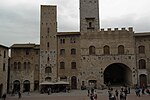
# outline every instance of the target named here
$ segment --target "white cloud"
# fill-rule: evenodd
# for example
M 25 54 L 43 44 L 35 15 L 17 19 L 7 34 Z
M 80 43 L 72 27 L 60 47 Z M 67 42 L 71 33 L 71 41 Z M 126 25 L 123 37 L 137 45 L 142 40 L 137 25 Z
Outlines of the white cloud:
M 39 22 L 40 4 L 45 4 L 56 5 L 57 3 L 58 11 L 58 31 L 79 31 L 79 0 L 0 0 L 0 30 L 0 43 L 5 44 L 8 46 L 12 45 L 14 43 L 32 42 L 39 43 Z M 118 28 L 131 26 L 138 32 L 146 31 L 150 31 L 149 27 L 150 25 L 150 18 L 149 20 L 150 14 L 150 8 L 149 3 L 150 5 L 150 0 L 99 0 L 100 4 L 100 15 L 101 27 L 106 28 L 110 27 L 111 28 L 118 27 Z

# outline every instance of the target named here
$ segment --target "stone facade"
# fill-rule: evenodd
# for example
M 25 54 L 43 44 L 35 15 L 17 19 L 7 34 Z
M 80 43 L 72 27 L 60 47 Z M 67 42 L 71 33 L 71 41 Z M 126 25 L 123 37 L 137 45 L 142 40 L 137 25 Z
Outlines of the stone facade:
M 138 84 L 142 85 L 144 84 L 142 84 L 144 80 L 145 81 L 149 84 L 147 85 L 150 85 L 150 59 L 149 61 L 150 57 L 150 51 L 149 53 L 150 49 L 149 45 L 150 43 L 150 32 L 146 33 L 139 33 L 135 34 L 135 41 L 136 39 L 135 44 L 136 52 L 135 54 L 137 59 L 136 60 L 137 69 L 138 75 L 137 74 L 138 78 Z
M 8 68 L 8 58 L 9 60 L 8 52 L 9 48 L 5 46 L 1 45 L 0 46 L 0 98 L 2 95 L 3 94 L 7 92 L 7 82 Z
M 24 92 L 29 91 L 38 90 L 39 82 L 39 65 L 40 61 L 39 57 L 40 53 L 40 47 L 39 45 L 31 44 L 15 44 L 11 46 L 11 50 L 10 67 L 10 81 L 9 86 L 10 91 L 20 91 Z
M 99 29 L 99 0 L 80 0 L 80 32 L 57 32 L 57 6 L 43 5 L 41 6 L 40 29 L 40 45 L 30 44 L 14 44 L 11 49 L 10 88 L 14 90 L 14 85 L 17 89 L 20 83 L 20 88 L 22 92 L 24 89 L 24 81 L 26 84 L 30 84 L 30 91 L 33 91 L 36 83 L 36 87 L 42 83 L 46 81 L 53 82 L 62 81 L 66 81 L 70 83 L 71 89 L 79 89 L 85 86 L 89 88 L 93 87 L 97 88 L 101 88 L 106 85 L 110 84 L 115 85 L 124 85 L 133 86 L 137 84 L 141 86 L 146 85 L 150 85 L 150 50 L 149 46 L 150 38 L 150 33 L 135 33 L 132 27 L 117 29 L 119 28 L 111 29 L 112 28 L 104 29 Z M 29 69 L 24 70 L 25 67 L 23 67 L 25 62 L 30 65 Z M 29 49 L 29 55 L 26 54 Z M 37 50 L 40 53 L 36 54 Z M 25 86 L 28 87 L 28 85 Z
M 95 86 L 97 88 L 101 88 L 101 86 L 106 85 L 110 82 L 110 83 L 115 84 L 134 86 L 136 84 L 142 84 L 149 85 L 149 76 L 148 65 L 146 62 L 146 67 L 143 69 L 139 69 L 139 63 L 138 45 L 139 45 L 138 41 L 141 41 L 142 37 L 145 38 L 145 34 L 144 33 L 139 36 L 137 36 L 132 27 L 127 28 L 129 29 L 123 28 L 119 29 L 117 28 L 113 29 L 109 28 L 107 30 L 103 29 L 99 30 L 99 4 L 98 0 L 80 0 L 80 32 L 57 32 L 57 28 L 52 26 L 50 28 L 49 33 L 56 34 L 57 41 L 46 37 L 40 42 L 43 46 L 48 43 L 44 41 L 52 41 L 51 43 L 56 46 L 56 53 L 55 53 L 57 57 L 56 62 L 57 64 L 55 73 L 51 73 L 55 76 L 53 82 L 62 80 L 69 81 L 71 88 L 75 89 L 85 85 L 87 87 L 91 87 Z M 57 12 L 57 10 L 44 10 L 42 5 L 41 15 L 42 16 L 41 27 L 43 26 L 43 19 L 45 23 L 57 20 L 53 16 L 53 20 L 50 20 L 50 14 L 49 16 L 49 20 L 46 20 L 48 16 L 49 11 L 52 12 L 51 16 Z M 46 29 L 42 28 L 40 33 L 42 37 L 47 34 Z M 71 49 L 74 49 L 76 53 L 71 55 Z M 45 7 L 53 9 L 53 6 L 46 5 Z M 47 11 L 46 19 L 42 14 Z M 47 50 L 46 48 L 42 48 L 43 52 Z M 146 43 L 142 45 L 147 45 L 148 47 L 148 42 L 144 42 Z M 72 67 L 73 62 L 75 64 L 75 68 Z M 52 31 L 56 29 L 55 33 L 50 31 Z M 141 79 L 140 78 L 141 73 L 143 75 Z M 47 56 L 42 55 L 46 59 Z M 147 58 L 141 58 L 146 60 L 147 62 Z M 43 77 L 46 74 L 42 73 Z M 41 70 L 45 68 L 40 67 L 42 68 Z M 149 52 L 144 52 L 147 53 Z

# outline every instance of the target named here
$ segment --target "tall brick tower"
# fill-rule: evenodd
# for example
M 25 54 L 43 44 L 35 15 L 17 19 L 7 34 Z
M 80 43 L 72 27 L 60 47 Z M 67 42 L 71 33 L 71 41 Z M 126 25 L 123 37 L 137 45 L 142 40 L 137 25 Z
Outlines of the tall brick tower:
M 57 32 L 57 13 L 56 6 L 45 5 L 41 5 L 41 14 L 40 19 L 41 17 L 40 24 L 40 76 L 39 74 L 40 78 L 40 83 L 44 82 L 45 81 L 50 81 L 55 82 L 57 79 L 57 61 L 56 63 L 57 57 L 57 36 L 56 38 Z
M 86 32 L 90 31 L 88 32 L 98 31 L 99 29 L 99 0 L 80 0 L 80 32 Z

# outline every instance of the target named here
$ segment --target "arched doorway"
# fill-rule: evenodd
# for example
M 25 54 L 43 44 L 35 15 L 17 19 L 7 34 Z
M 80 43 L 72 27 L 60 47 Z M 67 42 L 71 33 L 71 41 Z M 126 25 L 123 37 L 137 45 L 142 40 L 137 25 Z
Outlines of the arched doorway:
M 72 78 L 71 76 L 71 89 L 77 89 L 77 79 L 74 75 Z
M 142 87 L 143 86 L 147 86 L 147 76 L 145 74 L 141 74 L 140 77 L 140 86 Z
M 20 91 L 20 81 L 16 80 L 13 82 L 13 92 L 17 92 Z
M 36 80 L 34 82 L 34 90 L 39 90 L 39 82 L 40 81 Z
M 30 81 L 29 80 L 25 80 L 23 83 L 23 92 L 29 92 L 30 90 Z
M 3 88 L 3 84 L 0 84 L 0 99 L 2 96 Z
M 114 85 L 131 85 L 132 81 L 132 72 L 129 67 L 124 64 L 120 63 L 115 63 L 110 65 L 105 69 L 104 74 L 104 84 L 109 85 L 107 84 Z

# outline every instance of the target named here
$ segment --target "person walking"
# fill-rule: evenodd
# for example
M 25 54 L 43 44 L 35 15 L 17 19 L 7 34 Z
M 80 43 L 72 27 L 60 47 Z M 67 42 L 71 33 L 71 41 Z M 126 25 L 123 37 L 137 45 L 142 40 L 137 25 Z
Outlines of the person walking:
M 88 88 L 88 96 L 90 96 L 90 90 Z
M 94 100 L 94 97 L 92 93 L 90 95 L 90 100 Z
M 94 94 L 94 100 L 97 100 L 97 93 L 95 89 Z
M 6 98 L 6 93 L 4 93 L 2 97 L 2 100 L 5 100 Z
M 116 97 L 117 100 L 118 98 L 119 93 L 117 89 L 116 89 L 115 93 Z

